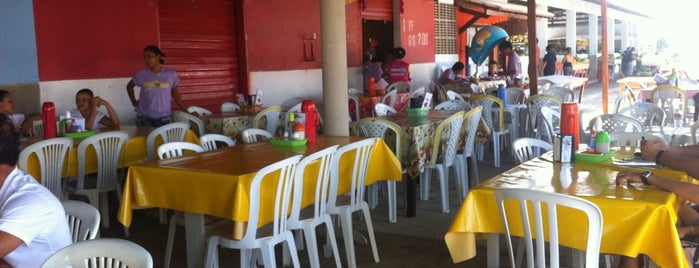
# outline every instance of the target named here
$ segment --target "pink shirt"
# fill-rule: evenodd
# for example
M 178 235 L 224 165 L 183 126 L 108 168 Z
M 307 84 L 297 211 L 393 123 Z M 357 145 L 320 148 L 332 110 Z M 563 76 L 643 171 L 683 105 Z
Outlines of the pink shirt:
M 387 70 L 390 84 L 400 81 L 404 81 L 409 82 L 410 80 L 410 65 L 404 61 L 396 60 L 388 63 Z

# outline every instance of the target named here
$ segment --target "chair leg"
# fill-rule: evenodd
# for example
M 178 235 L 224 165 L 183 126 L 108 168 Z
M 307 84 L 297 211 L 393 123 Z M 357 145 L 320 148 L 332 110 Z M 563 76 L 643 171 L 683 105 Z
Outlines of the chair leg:
M 426 168 L 422 175 L 421 177 L 420 175 L 420 199 L 423 200 L 429 200 L 430 182 L 432 169 L 428 168 Z
M 218 254 L 218 239 L 214 237 L 213 237 L 209 239 L 207 249 L 206 255 L 205 266 L 207 268 L 213 268 L 219 266 L 215 264 L 217 264 Z M 242 262 L 243 254 L 241 250 L 241 264 Z M 243 267 L 242 264 L 241 267 Z
M 379 185 L 377 184 L 381 182 L 377 182 L 368 186 L 367 191 L 368 192 L 367 197 L 369 206 L 371 209 L 375 209 L 378 203 L 378 191 Z
M 396 182 L 391 180 L 387 181 L 387 188 L 388 204 L 389 214 L 388 219 L 390 223 L 394 223 L 397 221 L 396 202 Z
M 377 263 L 380 261 L 379 258 L 376 242 L 373 227 L 369 210 L 366 204 L 361 205 L 363 206 L 362 211 L 364 215 L 365 223 L 367 227 L 368 235 L 369 233 L 370 245 L 371 245 L 375 263 Z
M 474 156 L 471 156 L 467 158 L 468 163 L 466 164 L 470 167 L 468 167 L 468 173 L 469 183 L 474 180 L 474 185 L 478 185 L 480 182 L 478 171 L 477 162 Z
M 356 261 L 354 247 L 352 224 L 351 213 L 344 212 L 339 214 L 342 228 L 343 236 L 345 247 L 347 262 L 347 266 L 350 268 L 356 268 Z
M 441 195 L 442 211 L 444 213 L 449 213 L 449 209 L 448 176 L 448 169 L 446 166 L 442 165 L 441 166 L 437 168 L 438 174 L 439 172 L 440 190 Z
M 260 248 L 264 265 L 267 268 L 276 267 L 276 260 L 274 250 L 274 245 L 265 243 L 261 248 Z M 293 267 L 297 267 L 299 266 L 295 266 Z
M 495 132 L 494 131 L 493 138 L 493 142 L 494 162 L 494 166 L 496 167 L 500 167 L 500 138 L 501 138 L 499 134 L 495 134 Z
M 327 239 L 331 245 L 332 251 L 332 252 L 334 256 L 336 267 L 341 267 L 341 261 L 339 253 L 339 251 L 333 226 L 332 222 L 330 218 L 331 217 L 326 217 L 324 221 L 327 231 Z M 310 247 L 313 247 L 315 251 L 317 248 L 314 244 L 310 244 L 310 242 L 308 246 L 310 252 Z M 317 250 L 316 253 L 316 258 L 318 258 L 318 255 Z M 315 240 L 312 242 L 315 243 Z
M 319 256 L 316 243 L 317 243 L 315 229 L 314 227 L 313 230 L 309 230 L 310 228 L 309 229 L 305 229 L 303 230 L 305 239 L 308 244 L 307 246 L 310 265 L 313 268 L 318 268 L 320 267 L 319 260 Z
M 168 231 L 168 232 L 165 256 L 164 268 L 169 268 L 171 259 L 173 244 L 174 244 L 174 240 L 176 228 L 176 219 L 177 215 L 173 214 L 170 220 Z
M 288 246 L 289 251 L 292 261 L 293 267 L 298 268 L 300 268 L 300 264 L 295 240 L 292 232 L 288 231 L 285 235 L 285 242 L 282 242 Z M 271 253 L 272 253 L 271 257 L 274 258 L 274 245 L 270 245 Z M 274 265 L 268 266 L 271 267 L 276 267 L 276 262 Z M 267 263 L 265 263 L 265 266 L 267 266 Z
M 168 223 L 167 220 L 168 219 L 167 214 L 167 209 L 163 208 L 159 208 L 159 219 L 161 224 L 166 224 Z

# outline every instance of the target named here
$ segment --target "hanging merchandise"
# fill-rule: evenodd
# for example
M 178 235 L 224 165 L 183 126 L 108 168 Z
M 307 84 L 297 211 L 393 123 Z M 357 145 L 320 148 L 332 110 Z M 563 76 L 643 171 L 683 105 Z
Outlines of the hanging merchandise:
M 508 33 L 500 27 L 494 26 L 486 26 L 477 31 L 473 37 L 471 44 L 469 48 L 469 54 L 476 65 L 481 65 L 490 54 L 495 46 L 508 37 Z

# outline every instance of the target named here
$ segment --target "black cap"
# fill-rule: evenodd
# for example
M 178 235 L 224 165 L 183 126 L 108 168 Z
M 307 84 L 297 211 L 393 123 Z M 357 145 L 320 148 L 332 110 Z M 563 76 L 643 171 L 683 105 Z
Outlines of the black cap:
M 145 48 L 144 47 L 144 51 L 150 51 L 156 54 L 164 57 L 165 55 L 157 46 L 153 45 L 150 45 Z

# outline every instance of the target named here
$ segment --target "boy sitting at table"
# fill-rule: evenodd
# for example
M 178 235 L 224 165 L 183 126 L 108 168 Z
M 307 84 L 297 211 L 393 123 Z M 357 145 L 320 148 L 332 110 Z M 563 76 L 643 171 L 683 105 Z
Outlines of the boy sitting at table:
M 98 96 L 96 98 L 90 89 L 84 88 L 76 93 L 76 104 L 77 108 L 71 111 L 71 116 L 78 118 L 85 118 L 85 130 L 93 130 L 105 127 L 115 127 L 119 126 L 120 122 L 118 115 L 110 103 Z M 104 106 L 107 110 L 108 115 L 99 110 L 99 106 Z

